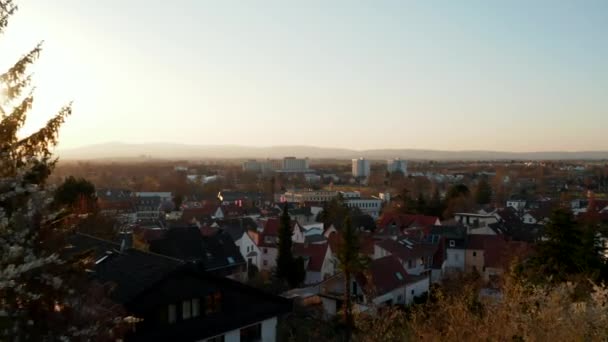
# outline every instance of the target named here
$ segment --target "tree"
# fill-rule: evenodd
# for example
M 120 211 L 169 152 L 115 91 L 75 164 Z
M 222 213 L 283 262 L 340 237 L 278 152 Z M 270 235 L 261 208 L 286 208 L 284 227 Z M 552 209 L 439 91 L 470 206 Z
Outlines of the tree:
M 537 255 L 525 265 L 525 274 L 535 282 L 560 282 L 575 279 L 582 277 L 597 281 L 605 280 L 606 264 L 603 255 L 599 252 L 598 230 L 591 225 L 577 224 L 571 212 L 565 209 L 557 209 L 552 215 L 549 222 L 545 228 L 545 238 L 537 245 Z
M 428 210 L 427 206 L 426 201 L 423 194 L 421 193 L 419 193 L 417 198 L 416 201 L 415 209 L 415 213 L 420 214 L 425 214 Z
M 434 216 L 441 217 L 442 214 L 444 210 L 444 207 L 440 197 L 439 190 L 436 188 L 427 207 L 427 211 L 425 214 Z
M 492 194 L 492 189 L 490 185 L 486 179 L 484 178 L 483 178 L 478 182 L 477 187 L 475 193 L 475 200 L 477 204 L 481 205 L 485 205 L 490 203 L 491 202 Z
M 459 212 L 465 212 L 471 210 L 473 206 L 471 195 L 470 191 L 466 185 L 462 184 L 458 184 L 450 188 L 447 193 L 446 198 L 446 208 L 443 214 L 443 217 L 446 218 L 452 217 L 454 213 Z
M 59 127 L 71 113 L 71 105 L 64 107 L 41 128 L 30 136 L 20 137 L 18 132 L 24 124 L 34 98 L 30 87 L 31 77 L 28 73 L 28 68 L 37 58 L 41 51 L 40 44 L 22 57 L 8 70 L 0 74 L 0 94 L 3 98 L 0 107 L 0 340 L 23 341 L 108 339 L 115 333 L 113 320 L 121 315 L 105 306 L 103 293 L 92 293 L 100 289 L 88 283 L 85 270 L 92 263 L 83 255 L 61 259 L 57 251 L 64 251 L 66 227 L 63 223 L 64 214 L 52 211 L 47 204 L 52 200 L 45 190 L 46 181 L 55 165 L 51 150 L 57 143 Z M 0 0 L 0 35 L 4 32 L 10 18 L 17 9 L 12 0 Z
M 277 266 L 276 274 L 278 278 L 286 281 L 291 288 L 296 287 L 304 281 L 305 277 L 304 263 L 302 258 L 294 258 L 292 251 L 292 232 L 291 219 L 288 213 L 288 207 L 286 203 L 280 218 L 278 247 Z
M 337 253 L 337 258 L 339 262 L 339 267 L 344 276 L 345 287 L 344 302 L 344 321 L 346 329 L 346 341 L 350 341 L 354 327 L 354 319 L 352 309 L 352 302 L 351 285 L 353 276 L 363 271 L 368 266 L 368 261 L 366 257 L 361 254 L 361 247 L 357 229 L 352 225 L 350 217 L 347 216 L 342 228 L 342 238 Z
M 55 190 L 54 199 L 54 205 L 58 207 L 73 207 L 79 204 L 82 199 L 88 204 L 92 205 L 96 200 L 95 195 L 96 195 L 95 186 L 87 180 L 83 178 L 77 178 L 70 176 Z

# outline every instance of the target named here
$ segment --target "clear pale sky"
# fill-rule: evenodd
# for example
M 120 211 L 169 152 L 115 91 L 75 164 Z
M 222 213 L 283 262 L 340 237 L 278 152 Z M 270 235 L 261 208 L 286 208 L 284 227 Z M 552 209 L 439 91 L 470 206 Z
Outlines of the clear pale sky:
M 25 133 L 40 125 L 62 104 L 74 100 L 74 113 L 60 132 L 61 147 L 67 148 L 110 141 L 139 142 L 175 142 L 192 144 L 307 145 L 361 149 L 380 148 L 473 149 L 523 151 L 608 149 L 608 1 L 303 1 L 103 0 L 22 0 L 4 36 L 0 37 L 0 69 L 7 66 L 37 42 L 45 39 L 44 52 L 35 70 L 36 104 Z

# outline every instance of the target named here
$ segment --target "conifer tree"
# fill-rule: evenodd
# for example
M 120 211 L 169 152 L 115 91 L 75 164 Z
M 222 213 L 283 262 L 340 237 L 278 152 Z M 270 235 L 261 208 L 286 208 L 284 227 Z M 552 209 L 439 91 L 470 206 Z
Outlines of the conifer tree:
M 34 99 L 28 67 L 35 62 L 41 51 L 40 43 L 23 56 L 9 69 L 0 73 L 0 308 L 0 340 L 25 341 L 92 339 L 101 340 L 113 334 L 114 320 L 118 314 L 105 308 L 104 296 L 99 295 L 100 289 L 85 281 L 85 269 L 89 264 L 89 259 L 78 258 L 62 259 L 60 255 L 65 246 L 62 238 L 66 226 L 62 224 L 65 213 L 49 211 L 52 196 L 45 187 L 45 182 L 57 161 L 52 156 L 51 150 L 57 143 L 59 127 L 72 112 L 71 105 L 64 106 L 39 130 L 29 136 L 19 137 L 19 130 L 24 125 Z M 18 9 L 12 0 L 0 0 L 0 36 L 4 31 L 10 18 Z
M 344 321 L 346 329 L 346 341 L 350 341 L 354 327 L 354 320 L 352 308 L 353 306 L 352 300 L 351 285 L 353 277 L 357 274 L 364 271 L 367 266 L 368 262 L 367 258 L 361 254 L 361 247 L 358 233 L 355 227 L 353 227 L 350 217 L 347 216 L 342 228 L 342 238 L 338 249 L 337 256 L 339 263 L 339 268 L 344 276 Z

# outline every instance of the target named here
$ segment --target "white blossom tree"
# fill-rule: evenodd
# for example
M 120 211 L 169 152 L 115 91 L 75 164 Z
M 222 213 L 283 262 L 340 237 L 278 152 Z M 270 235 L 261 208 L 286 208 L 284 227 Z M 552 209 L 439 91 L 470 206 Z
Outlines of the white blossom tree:
M 63 219 L 66 215 L 65 211 L 52 212 L 48 209 L 53 196 L 45 188 L 45 182 L 56 162 L 50 150 L 56 145 L 60 126 L 71 113 L 71 105 L 64 106 L 38 131 L 26 137 L 18 137 L 19 130 L 23 126 L 34 99 L 28 67 L 38 58 L 42 48 L 39 44 L 19 59 L 11 68 L 0 75 L 0 340 L 24 341 L 65 340 L 109 340 L 116 336 L 115 322 L 119 321 L 119 310 L 105 298 L 103 288 L 92 286 L 84 273 L 92 260 L 84 255 L 62 260 L 65 243 L 66 226 Z M 0 0 L 0 37 L 4 32 L 9 19 L 16 11 L 17 7 L 12 0 Z

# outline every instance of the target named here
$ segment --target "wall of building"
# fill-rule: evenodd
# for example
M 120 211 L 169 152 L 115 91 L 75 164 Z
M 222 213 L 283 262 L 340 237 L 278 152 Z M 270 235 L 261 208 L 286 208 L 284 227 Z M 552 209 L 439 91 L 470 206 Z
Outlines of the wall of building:
M 391 305 L 400 304 L 405 304 L 406 297 L 405 294 L 405 287 L 400 287 L 393 290 L 375 298 L 374 297 L 373 303 L 377 305 L 383 305 L 389 301 L 391 302 Z
M 354 177 L 368 177 L 370 174 L 370 164 L 369 160 L 368 160 L 361 158 L 359 159 L 353 159 L 352 162 L 352 170 L 351 170 Z
M 444 261 L 443 268 L 444 273 L 448 273 L 452 271 L 464 271 L 465 267 L 465 249 L 450 248 L 446 248 L 446 256 Z
M 268 319 L 261 322 L 261 341 L 267 342 L 272 342 L 276 341 L 277 320 L 276 316 L 272 318 Z M 224 334 L 224 342 L 241 342 L 240 333 L 241 329 L 237 329 L 228 332 Z M 210 338 L 206 341 L 211 340 Z
M 260 254 L 261 256 L 260 265 L 260 269 L 269 271 L 276 266 L 276 259 L 278 255 L 278 250 L 277 248 L 267 247 L 259 247 L 261 252 Z M 264 253 L 264 251 L 265 250 L 268 252 Z
M 405 304 L 408 305 L 413 303 L 415 297 L 420 296 L 425 293 L 429 291 L 430 283 L 430 277 L 425 278 L 413 283 L 406 284 L 405 293 Z
M 484 262 L 484 250 L 473 250 L 469 249 L 465 251 L 465 272 L 472 272 L 476 269 L 479 273 L 483 272 Z

